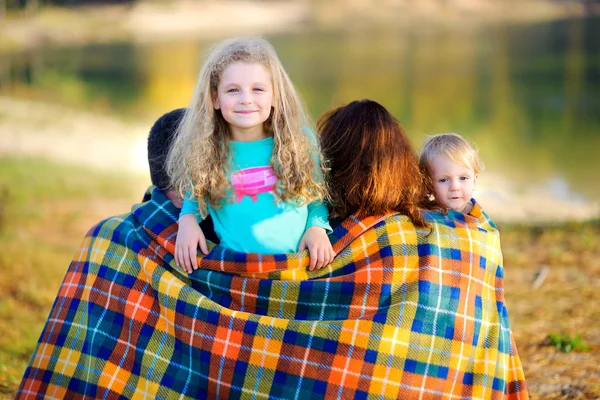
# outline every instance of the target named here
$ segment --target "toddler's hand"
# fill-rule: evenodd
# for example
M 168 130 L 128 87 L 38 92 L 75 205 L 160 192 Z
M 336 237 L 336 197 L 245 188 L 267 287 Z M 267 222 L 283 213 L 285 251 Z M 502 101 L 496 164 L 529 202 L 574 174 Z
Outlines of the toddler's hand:
M 178 265 L 184 268 L 187 273 L 191 273 L 198 268 L 197 257 L 197 249 L 199 244 L 201 250 L 204 254 L 208 254 L 208 250 L 205 237 L 197 222 L 196 217 L 192 214 L 185 214 L 180 217 L 177 237 L 175 247 L 175 260 Z
M 299 246 L 299 250 L 300 252 L 308 247 L 310 258 L 309 270 L 319 269 L 333 261 L 335 254 L 324 228 L 313 226 L 306 229 Z

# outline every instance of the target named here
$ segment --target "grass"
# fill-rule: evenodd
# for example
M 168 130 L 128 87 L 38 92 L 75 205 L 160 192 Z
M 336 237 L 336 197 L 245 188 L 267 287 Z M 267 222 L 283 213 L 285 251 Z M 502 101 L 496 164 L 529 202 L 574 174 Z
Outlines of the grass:
M 41 160 L 13 158 L 1 158 L 0 163 L 0 271 L 0 336 L 0 398 L 13 398 L 69 263 L 87 230 L 101 219 L 128 211 L 131 205 L 141 198 L 142 178 L 112 175 Z M 600 309 L 593 306 L 600 302 L 600 220 L 586 222 L 531 226 L 523 224 L 500 225 L 504 261 L 506 298 L 512 327 L 526 376 L 531 398 L 600 398 L 600 372 L 596 366 L 600 348 L 600 326 L 593 321 L 600 321 Z M 545 280 L 535 289 L 531 285 L 541 267 L 549 271 Z M 560 331 L 565 337 L 557 336 L 561 349 L 548 345 L 548 334 Z M 578 344 L 590 347 L 588 352 L 562 352 L 569 346 L 576 348 Z
M 597 288 L 600 284 L 600 219 L 583 223 L 565 223 L 538 225 L 533 226 L 520 224 L 500 225 L 504 264 L 506 301 L 517 346 L 524 368 L 531 399 L 600 399 L 600 371 L 597 366 L 600 349 L 600 326 L 595 322 L 600 320 L 600 308 L 595 305 L 600 303 L 600 293 Z M 546 271 L 546 277 L 538 288 L 533 283 L 542 271 Z M 588 346 L 588 351 L 563 351 L 578 346 Z M 554 346 L 548 336 L 560 331 L 555 337 Z
M 128 211 L 131 205 L 140 198 L 141 193 L 133 193 L 132 187 L 140 187 L 133 177 L 102 174 L 83 169 L 44 161 L 28 159 L 1 158 L 0 165 L 0 240 L 2 247 L 0 254 L 0 292 L 4 294 L 0 299 L 0 398 L 11 398 L 17 388 L 24 370 L 33 351 L 63 276 L 72 257 L 88 229 L 103 218 Z
M 566 353 L 573 351 L 579 351 L 586 352 L 590 350 L 589 345 L 582 340 L 581 334 L 577 334 L 573 336 L 568 335 L 564 334 L 552 333 L 548 335 L 547 340 L 548 344 L 555 347 L 556 349 Z

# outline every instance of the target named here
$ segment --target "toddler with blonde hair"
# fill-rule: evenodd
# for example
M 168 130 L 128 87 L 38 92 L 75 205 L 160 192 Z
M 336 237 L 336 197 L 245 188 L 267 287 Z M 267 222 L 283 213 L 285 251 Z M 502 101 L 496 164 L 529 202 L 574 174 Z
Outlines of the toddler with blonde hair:
M 478 151 L 463 137 L 454 133 L 445 133 L 428 137 L 423 147 L 420 158 L 420 166 L 426 178 L 429 193 L 440 207 L 449 209 L 464 213 L 469 213 L 473 204 L 472 197 L 479 174 L 483 169 L 483 164 L 478 155 Z

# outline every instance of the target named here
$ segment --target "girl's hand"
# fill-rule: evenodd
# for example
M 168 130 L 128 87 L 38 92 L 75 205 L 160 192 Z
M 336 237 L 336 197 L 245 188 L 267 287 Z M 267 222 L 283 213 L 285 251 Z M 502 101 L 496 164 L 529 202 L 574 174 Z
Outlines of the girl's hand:
M 204 254 L 208 254 L 208 250 L 205 237 L 197 222 L 195 215 L 191 214 L 185 214 L 180 217 L 177 237 L 175 247 L 175 260 L 178 265 L 184 268 L 187 273 L 191 273 L 198 268 L 197 257 L 198 244 L 201 250 Z
M 307 228 L 300 243 L 298 251 L 302 251 L 308 247 L 310 258 L 309 270 L 319 269 L 333 261 L 335 254 L 324 228 L 314 226 Z

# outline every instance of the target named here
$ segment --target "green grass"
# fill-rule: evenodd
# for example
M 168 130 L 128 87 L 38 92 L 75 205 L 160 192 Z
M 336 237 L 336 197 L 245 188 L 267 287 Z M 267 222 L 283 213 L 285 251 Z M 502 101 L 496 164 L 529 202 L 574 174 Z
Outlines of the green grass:
M 24 370 L 33 351 L 55 296 L 71 259 L 88 229 L 103 218 L 129 211 L 130 206 L 141 198 L 142 193 L 134 193 L 134 188 L 144 187 L 146 183 L 132 177 L 98 173 L 78 167 L 57 164 L 41 160 L 9 158 L 1 158 L 0 163 L 0 241 L 2 248 L 0 255 L 0 291 L 3 295 L 0 299 L 0 398 L 11 398 L 17 388 Z
M 564 334 L 552 333 L 547 336 L 548 345 L 554 346 L 556 349 L 566 353 L 573 351 L 579 351 L 586 352 L 590 350 L 590 348 L 586 342 L 582 339 L 580 334 L 578 334 L 571 336 Z

